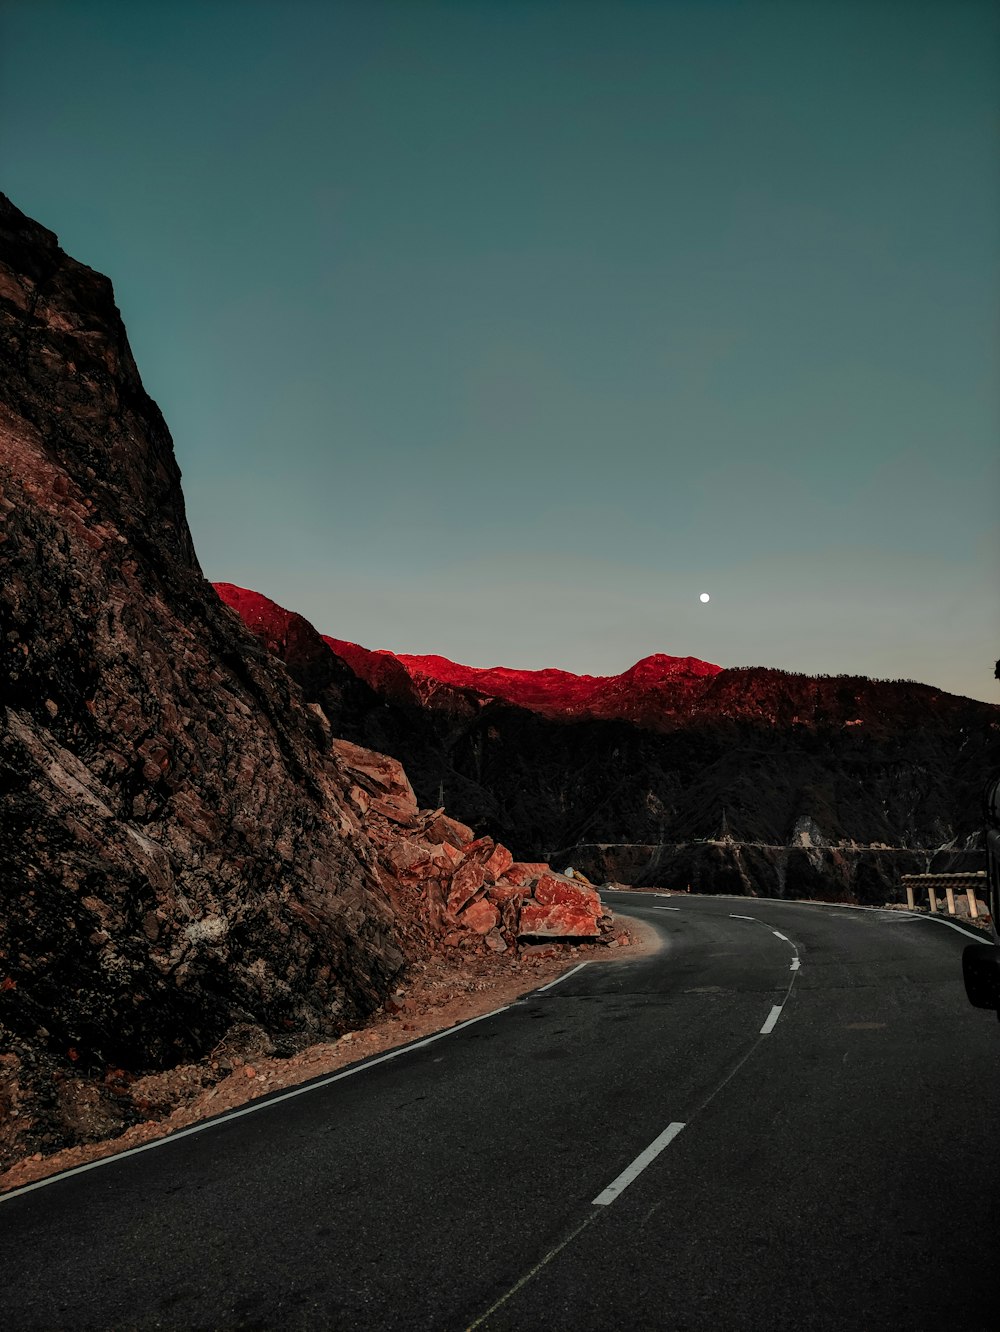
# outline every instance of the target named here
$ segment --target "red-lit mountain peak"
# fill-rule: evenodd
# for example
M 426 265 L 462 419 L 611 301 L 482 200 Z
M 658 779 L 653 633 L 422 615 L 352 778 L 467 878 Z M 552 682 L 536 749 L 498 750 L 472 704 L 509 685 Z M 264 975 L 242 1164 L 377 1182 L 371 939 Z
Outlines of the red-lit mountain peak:
M 290 622 L 296 614 L 285 609 L 262 594 L 228 583 L 214 583 L 213 587 L 223 602 L 238 612 L 246 624 L 262 639 L 282 640 Z
M 436 654 L 399 654 L 386 650 L 370 650 L 346 640 L 322 635 L 322 642 L 372 688 L 395 701 L 445 707 L 496 699 L 555 718 L 618 717 L 653 725 L 658 715 L 670 712 L 696 693 L 723 668 L 696 658 L 651 654 L 620 674 L 609 676 L 577 675 L 561 669 L 520 670 L 501 666 L 482 668 L 463 665 Z M 221 599 L 240 613 L 247 625 L 260 637 L 276 645 L 289 634 L 289 625 L 307 623 L 262 595 L 230 584 L 215 584 Z
M 656 653 L 641 659 L 626 671 L 615 677 L 608 677 L 609 680 L 640 683 L 648 685 L 687 676 L 701 678 L 713 676 L 719 673 L 723 668 L 690 656 L 677 657 Z
M 552 716 L 630 716 L 642 696 L 668 691 L 674 693 L 697 680 L 717 674 L 721 668 L 692 658 L 677 658 L 659 654 L 645 658 L 620 675 L 601 677 L 574 674 L 560 669 L 520 670 L 503 667 L 479 668 L 460 665 L 438 656 L 420 656 L 401 654 L 397 657 L 416 683 L 439 681 L 487 697 L 499 699 Z
M 549 710 L 572 705 L 582 698 L 589 696 L 596 681 L 589 676 L 577 676 L 559 669 L 520 670 L 503 667 L 478 668 L 458 664 L 438 656 L 418 656 L 401 654 L 399 659 L 415 680 L 438 680 L 459 688 L 470 690 L 483 697 L 496 698 L 527 708 Z

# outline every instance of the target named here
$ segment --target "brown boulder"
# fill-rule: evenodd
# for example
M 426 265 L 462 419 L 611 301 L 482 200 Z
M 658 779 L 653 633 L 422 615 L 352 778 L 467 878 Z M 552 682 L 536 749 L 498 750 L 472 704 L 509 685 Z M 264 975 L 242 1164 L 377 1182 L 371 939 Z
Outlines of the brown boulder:
M 560 937 L 597 937 L 599 932 L 597 923 L 592 912 L 580 906 L 562 902 L 544 905 L 529 900 L 522 906 L 519 922 L 518 937 L 535 936 Z
M 550 871 L 549 863 L 539 862 L 513 862 L 504 873 L 504 877 L 511 883 L 526 886 L 531 884 L 543 874 Z
M 406 839 L 399 839 L 386 848 L 385 856 L 394 873 L 401 879 L 405 880 L 425 877 L 434 870 L 431 849 L 419 843 Z
M 460 924 L 482 935 L 489 935 L 497 926 L 499 919 L 499 912 L 484 898 L 479 898 L 466 908 L 459 918 Z
M 465 859 L 474 860 L 485 866 L 494 851 L 496 844 L 490 836 L 482 836 L 469 843 L 464 849 Z
M 544 874 L 538 880 L 533 889 L 533 897 L 540 905 L 553 905 L 557 903 L 564 903 L 588 910 L 598 918 L 603 910 L 599 894 L 591 887 L 569 881 L 551 874 Z
M 497 844 L 492 853 L 486 861 L 484 867 L 487 881 L 494 882 L 503 876 L 513 862 L 513 855 L 505 846 Z
M 355 784 L 369 792 L 369 807 L 376 810 L 392 821 L 405 824 L 412 823 L 418 815 L 418 804 L 411 785 L 401 764 L 389 756 L 365 749 L 346 740 L 333 739 L 331 748 L 341 767 Z
M 457 914 L 482 886 L 484 881 L 484 867 L 475 861 L 466 861 L 459 868 L 452 879 L 447 904 L 448 911 L 453 915 Z
M 473 842 L 475 835 L 472 829 L 466 825 L 444 814 L 439 814 L 425 827 L 425 834 L 430 841 L 447 844 L 459 848 L 464 848 Z
M 495 903 L 514 901 L 519 904 L 525 896 L 527 891 L 524 887 L 501 880 L 495 884 L 489 885 L 486 889 L 486 896 Z
M 393 794 L 379 797 L 373 797 L 370 802 L 370 809 L 376 811 L 392 822 L 405 827 L 411 826 L 417 809 L 415 800 L 411 803 L 400 795 Z
M 447 865 L 449 872 L 453 872 L 462 862 L 464 858 L 464 852 L 462 848 L 446 841 L 440 843 L 442 863 Z

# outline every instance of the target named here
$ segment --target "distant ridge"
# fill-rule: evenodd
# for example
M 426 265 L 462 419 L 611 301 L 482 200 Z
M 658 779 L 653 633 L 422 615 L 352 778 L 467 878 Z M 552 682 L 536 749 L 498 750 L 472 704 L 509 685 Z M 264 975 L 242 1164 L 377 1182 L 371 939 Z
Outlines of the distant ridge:
M 722 667 L 693 658 L 655 654 L 641 660 L 621 674 L 604 677 L 574 674 L 560 669 L 521 670 L 504 667 L 479 668 L 461 665 L 437 655 L 416 655 L 367 650 L 349 642 L 324 636 L 324 642 L 374 688 L 384 687 L 389 660 L 403 667 L 421 701 L 426 703 L 440 684 L 471 692 L 484 699 L 496 699 L 552 717 L 575 718 L 627 718 L 653 704 L 676 706 L 704 680 L 720 673 Z
M 553 860 L 582 869 L 592 880 L 686 886 L 700 891 L 884 903 L 899 896 L 898 874 L 982 868 L 981 793 L 984 777 L 1000 763 L 1000 708 L 912 681 L 801 674 L 763 667 L 721 668 L 690 658 L 653 654 L 617 676 L 596 678 L 566 672 L 470 668 L 441 658 L 369 650 L 344 640 L 323 637 L 304 620 L 256 594 L 224 584 L 217 590 L 268 648 L 283 659 L 308 700 L 321 707 L 335 734 L 401 760 L 423 805 L 442 806 L 510 847 L 522 861 Z
M 707 682 L 724 672 L 720 666 L 688 656 L 650 655 L 620 674 L 605 677 L 574 674 L 560 669 L 521 670 L 498 666 L 483 668 L 461 665 L 441 656 L 394 653 L 385 649 L 371 650 L 347 640 L 317 634 L 303 618 L 258 593 L 229 583 L 216 583 L 214 588 L 225 603 L 237 611 L 252 630 L 282 655 L 292 639 L 299 641 L 306 630 L 320 640 L 368 686 L 396 702 L 446 708 L 459 703 L 502 701 L 554 719 L 623 719 L 649 725 L 691 703 Z
M 862 726 L 867 730 L 889 730 L 951 715 L 970 701 L 932 686 L 909 680 L 876 680 L 862 676 L 808 675 L 760 666 L 726 668 L 689 656 L 680 657 L 659 653 L 645 657 L 620 674 L 605 677 L 574 674 L 561 669 L 521 670 L 500 666 L 481 668 L 458 664 L 442 656 L 395 653 L 384 649 L 372 650 L 349 641 L 317 633 L 307 621 L 260 594 L 229 583 L 214 584 L 218 593 L 271 648 L 286 657 L 307 633 L 314 658 L 324 644 L 338 664 L 388 702 L 466 714 L 493 703 L 508 704 L 556 721 L 621 720 L 649 730 L 672 731 L 691 722 L 715 719 L 742 719 L 781 727 Z M 997 715 L 997 705 L 981 704 L 982 709 Z

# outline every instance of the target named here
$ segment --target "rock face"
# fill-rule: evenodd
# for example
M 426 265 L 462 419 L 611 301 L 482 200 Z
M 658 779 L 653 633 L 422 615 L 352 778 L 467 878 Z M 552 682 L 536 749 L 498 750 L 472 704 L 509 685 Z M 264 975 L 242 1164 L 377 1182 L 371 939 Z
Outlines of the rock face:
M 107 279 L 64 255 L 53 235 L 0 197 L 0 861 L 0 1169 L 18 1157 L 111 1135 L 143 1115 L 169 1110 L 168 1071 L 179 1065 L 208 1083 L 235 1055 L 286 1054 L 352 1027 L 382 1005 L 405 964 L 437 947 L 490 954 L 531 947 L 536 934 L 613 943 L 611 918 L 597 897 L 539 865 L 515 865 L 510 850 L 437 809 L 422 809 L 399 762 L 338 736 L 330 721 L 384 711 L 382 699 L 330 650 L 306 621 L 237 588 L 223 589 L 228 607 L 201 575 L 186 522 L 179 473 L 164 420 L 142 386 Z M 432 735 L 415 694 L 408 726 L 424 744 Z M 450 706 L 475 711 L 459 691 L 451 691 Z M 571 920 L 560 892 L 577 893 Z
M 359 672 L 350 699 L 339 685 L 337 732 L 401 759 L 423 804 L 439 803 L 509 846 L 520 860 L 578 864 L 596 881 L 647 883 L 711 892 L 838 898 L 878 904 L 898 894 L 901 873 L 984 868 L 981 785 L 1000 763 L 1000 708 L 909 682 L 879 682 L 858 677 L 814 678 L 760 668 L 724 670 L 686 658 L 650 657 L 623 675 L 602 681 L 555 672 L 474 671 L 434 658 L 373 653 L 320 635 L 339 664 Z
M 123 1121 L 114 1089 L 121 1078 L 201 1057 L 235 1028 L 257 1028 L 289 1052 L 322 1034 L 336 1033 L 379 1005 L 427 925 L 398 900 L 348 793 L 351 782 L 329 745 L 329 733 L 280 664 L 203 580 L 192 546 L 171 441 L 160 413 L 142 388 L 108 280 L 63 254 L 53 236 L 0 196 L 0 811 L 0 1159 L 75 1141 L 82 1116 L 110 1131 Z

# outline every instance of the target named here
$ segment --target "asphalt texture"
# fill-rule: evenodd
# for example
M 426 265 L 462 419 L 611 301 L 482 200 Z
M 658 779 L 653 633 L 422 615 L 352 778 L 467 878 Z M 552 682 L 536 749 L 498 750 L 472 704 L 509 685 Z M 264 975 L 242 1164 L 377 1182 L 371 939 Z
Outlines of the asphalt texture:
M 0 1328 L 519 1329 L 743 1329 L 1000 1330 L 1000 1022 L 966 1001 L 959 962 L 969 934 L 925 918 L 766 900 L 608 894 L 614 907 L 654 923 L 665 943 L 655 956 L 589 965 L 511 1008 L 323 1085 L 133 1155 L 0 1199 Z M 672 1123 L 685 1125 L 605 1206 L 594 1203 Z

